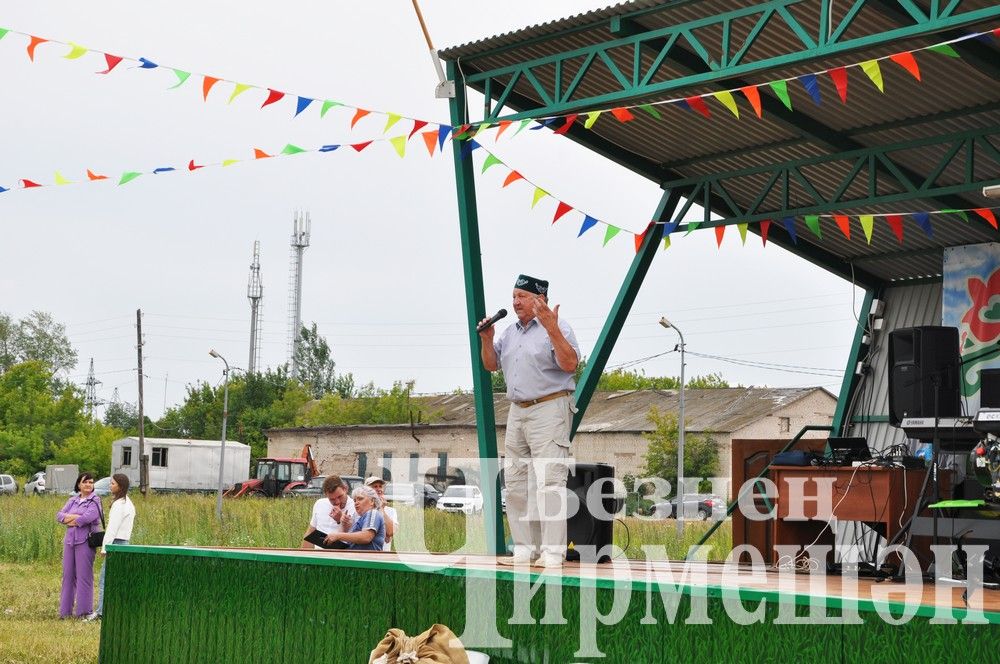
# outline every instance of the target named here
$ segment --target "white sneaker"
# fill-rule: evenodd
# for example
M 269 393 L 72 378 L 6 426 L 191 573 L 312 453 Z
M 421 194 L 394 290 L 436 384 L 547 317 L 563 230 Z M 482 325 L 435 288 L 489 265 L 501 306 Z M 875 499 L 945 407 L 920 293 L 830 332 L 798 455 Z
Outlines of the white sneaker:
M 83 621 L 87 622 L 91 622 L 95 620 L 100 620 L 101 615 L 95 612 L 92 612 L 83 618 Z
M 498 565 L 509 566 L 528 566 L 534 563 L 537 558 L 537 556 L 525 553 L 517 553 L 509 557 L 501 557 L 497 559 Z
M 562 556 L 557 554 L 543 554 L 536 563 L 536 565 L 547 570 L 559 570 L 563 567 L 564 560 Z

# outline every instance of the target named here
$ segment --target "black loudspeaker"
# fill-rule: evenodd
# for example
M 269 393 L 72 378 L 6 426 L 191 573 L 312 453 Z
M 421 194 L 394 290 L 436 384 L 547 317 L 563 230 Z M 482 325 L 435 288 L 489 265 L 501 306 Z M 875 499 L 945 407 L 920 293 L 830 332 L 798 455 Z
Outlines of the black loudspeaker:
M 1000 408 L 1000 369 L 994 368 L 992 369 L 982 369 L 980 372 L 980 408 Z
M 959 380 L 960 365 L 958 331 L 955 327 L 922 326 L 894 330 L 889 334 L 888 373 L 889 418 L 892 426 L 899 426 L 903 418 L 934 417 L 935 390 L 938 398 L 938 418 L 955 418 L 961 415 Z
M 569 516 L 567 520 L 567 560 L 574 561 L 596 562 L 603 563 L 610 562 L 610 557 L 606 554 L 598 556 L 602 548 L 612 543 L 613 516 L 620 508 L 620 501 L 606 495 L 612 492 L 611 482 L 603 482 L 599 493 L 607 496 L 601 499 L 604 514 L 592 514 L 587 503 L 587 494 L 591 486 L 600 480 L 614 478 L 614 467 L 606 464 L 589 464 L 577 463 L 568 476 L 567 487 Z M 574 514 L 574 504 L 577 508 Z

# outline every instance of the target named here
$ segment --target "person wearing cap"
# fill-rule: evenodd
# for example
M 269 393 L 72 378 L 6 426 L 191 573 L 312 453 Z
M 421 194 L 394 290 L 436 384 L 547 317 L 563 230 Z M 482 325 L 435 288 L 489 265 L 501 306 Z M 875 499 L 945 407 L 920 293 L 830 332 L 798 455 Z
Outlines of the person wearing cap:
M 305 540 L 312 532 L 319 531 L 328 535 L 346 531 L 351 529 L 357 514 L 353 500 L 348 495 L 347 488 L 338 474 L 330 474 L 324 480 L 322 488 L 325 497 L 317 500 L 313 507 L 311 521 L 303 536 L 302 549 L 321 548 Z
M 556 568 L 562 565 L 566 550 L 565 498 L 572 417 L 575 409 L 571 396 L 575 388 L 574 375 L 580 356 L 578 344 L 571 326 L 559 317 L 559 305 L 550 308 L 548 302 L 548 281 L 521 274 L 514 283 L 513 308 L 518 320 L 496 336 L 492 325 L 481 331 L 481 360 L 485 369 L 491 372 L 502 369 L 507 387 L 507 398 L 511 401 L 505 435 L 505 480 L 507 491 L 507 510 L 515 556 L 500 562 L 518 565 L 537 561 L 543 567 Z
M 380 510 L 383 515 L 385 523 L 385 538 L 383 551 L 391 551 L 391 542 L 395 532 L 398 530 L 399 524 L 398 514 L 395 508 L 388 506 L 384 494 L 384 488 L 385 482 L 381 477 L 375 476 L 370 476 L 365 481 L 365 485 L 371 487 L 376 493 L 381 504 Z

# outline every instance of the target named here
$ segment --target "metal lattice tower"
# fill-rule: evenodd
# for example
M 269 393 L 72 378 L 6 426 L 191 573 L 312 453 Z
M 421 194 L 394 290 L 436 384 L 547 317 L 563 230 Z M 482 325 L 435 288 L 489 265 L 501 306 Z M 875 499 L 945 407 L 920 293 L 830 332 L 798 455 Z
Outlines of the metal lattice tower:
M 250 331 L 250 342 L 248 368 L 248 373 L 252 374 L 257 371 L 260 355 L 260 320 L 261 314 L 260 307 L 262 299 L 263 290 L 260 273 L 260 241 L 254 241 L 253 260 L 250 266 L 250 272 L 247 291 L 247 296 L 250 301 L 251 310 Z
M 308 212 L 295 211 L 293 225 L 293 232 L 291 238 L 291 264 L 289 280 L 289 343 L 288 348 L 290 369 L 292 378 L 298 378 L 298 368 L 295 360 L 296 350 L 300 342 L 301 316 L 301 302 L 303 255 L 305 248 L 310 245 L 310 238 L 311 220 Z
M 98 405 L 96 390 L 97 385 L 102 383 L 96 379 L 94 368 L 94 361 L 91 357 L 90 362 L 85 394 L 85 409 L 88 415 L 92 417 L 94 408 Z

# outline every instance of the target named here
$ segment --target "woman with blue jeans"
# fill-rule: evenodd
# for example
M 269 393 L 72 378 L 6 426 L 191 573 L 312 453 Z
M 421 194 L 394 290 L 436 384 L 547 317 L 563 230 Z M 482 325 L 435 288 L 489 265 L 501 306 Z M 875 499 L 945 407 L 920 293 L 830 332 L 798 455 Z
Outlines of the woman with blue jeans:
M 135 515 L 134 505 L 127 495 L 130 483 L 128 477 L 123 474 L 114 474 L 110 486 L 114 499 L 112 503 L 100 555 L 106 557 L 106 544 L 128 544 L 131 537 Z M 96 610 L 87 616 L 87 620 L 99 619 L 103 613 L 106 558 L 102 564 L 99 581 L 98 604 Z

